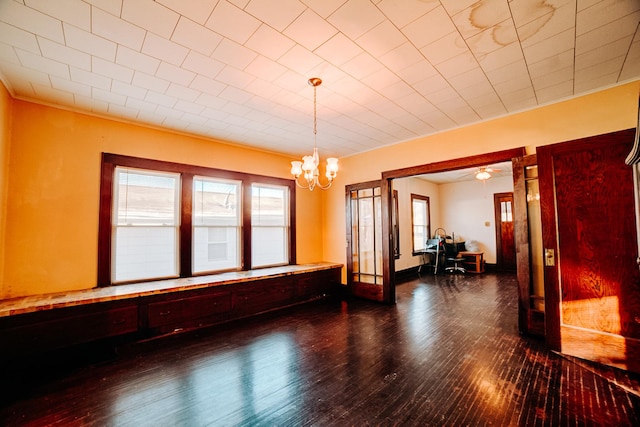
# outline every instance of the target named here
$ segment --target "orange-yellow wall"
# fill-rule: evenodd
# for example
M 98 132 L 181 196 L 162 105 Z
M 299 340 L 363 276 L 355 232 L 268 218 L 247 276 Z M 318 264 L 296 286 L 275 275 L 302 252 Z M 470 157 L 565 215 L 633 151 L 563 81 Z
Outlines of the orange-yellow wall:
M 0 279 L 4 276 L 4 247 L 3 242 L 5 241 L 6 221 L 7 189 L 9 174 L 9 158 L 11 134 L 11 125 L 12 99 L 4 86 L 0 83 Z M 0 299 L 2 296 L 2 282 L 0 281 Z
M 2 104 L 11 106 L 12 122 L 10 129 L 10 175 L 6 208 L 7 229 L 3 247 L 5 264 L 0 298 L 93 288 L 97 281 L 97 238 L 101 152 L 107 152 L 253 173 L 290 179 L 288 157 L 110 120 L 17 100 Z M 322 261 L 322 230 L 317 226 L 321 221 L 322 198 L 318 192 L 297 191 L 296 213 L 298 228 L 297 246 L 298 263 Z
M 527 153 L 535 153 L 535 147 L 636 127 L 637 121 L 640 80 L 618 87 L 529 111 L 414 140 L 340 159 L 340 172 L 334 185 L 341 189 L 346 185 L 380 179 L 382 172 L 523 146 L 527 148 Z M 329 231 L 325 236 L 323 260 L 346 264 L 344 191 L 333 191 L 327 193 L 324 199 L 324 228 Z M 343 284 L 347 278 L 343 269 Z

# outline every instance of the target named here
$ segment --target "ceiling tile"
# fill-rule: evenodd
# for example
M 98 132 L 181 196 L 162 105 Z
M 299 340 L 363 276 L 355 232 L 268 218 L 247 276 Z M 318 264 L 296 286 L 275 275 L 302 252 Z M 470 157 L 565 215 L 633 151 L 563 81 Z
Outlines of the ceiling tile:
M 549 70 L 549 72 L 545 74 L 541 74 L 537 76 L 532 76 L 532 82 L 534 86 L 537 94 L 541 90 L 550 87 L 554 87 L 560 84 L 564 83 L 573 82 L 574 74 L 574 70 L 572 66 L 568 67 L 562 68 L 556 68 Z
M 192 82 L 195 77 L 195 73 L 165 62 L 162 62 L 159 67 L 155 75 L 160 78 L 171 82 L 179 84 L 183 86 L 188 86 Z
M 431 63 L 431 64 L 436 65 L 461 54 L 469 52 L 467 45 L 457 32 L 455 31 L 419 49 Z
M 317 49 L 313 52 L 338 67 L 364 52 L 358 45 L 341 33 L 338 33 L 333 37 Z
M 388 18 L 393 24 L 399 28 L 402 28 L 440 5 L 439 0 L 383 0 L 378 3 L 378 7 Z
M 121 65 L 149 74 L 155 74 L 161 61 L 160 60 L 122 46 L 118 46 L 116 58 L 115 62 Z
M 181 85 L 174 82 L 172 82 L 169 86 L 165 93 L 166 95 L 190 102 L 194 102 L 198 99 L 201 94 L 201 92 L 197 90 L 187 87 Z
M 349 0 L 328 17 L 328 21 L 341 31 L 345 35 L 353 40 L 358 38 L 379 24 L 384 20 L 384 15 L 368 0 Z
M 36 70 L 46 69 L 48 74 L 57 76 L 62 78 L 69 79 L 69 65 L 56 61 L 20 49 L 16 49 L 16 53 L 21 63 L 24 67 Z
M 533 64 L 544 59 L 558 54 L 574 48 L 575 43 L 574 32 L 572 28 L 561 33 L 544 40 L 534 45 L 529 46 L 523 49 L 526 60 L 529 64 Z
M 469 52 L 464 52 L 452 58 L 437 64 L 436 67 L 446 80 L 475 69 L 480 67 L 479 66 L 474 56 Z
M 182 65 L 184 69 L 200 74 L 207 77 L 214 78 L 221 71 L 224 66 L 223 62 L 218 61 L 194 51 L 190 51 Z
M 150 90 L 143 99 L 157 106 L 158 105 L 168 108 L 172 108 L 178 101 L 178 97 L 172 96 L 152 90 Z
M 569 30 L 573 31 L 575 28 L 575 5 L 571 3 L 559 8 L 554 9 L 552 13 L 549 13 L 518 27 L 517 31 L 523 47 L 528 47 L 544 41 L 545 40 Z
M 382 68 L 382 64 L 371 55 L 365 52 L 363 52 L 342 65 L 343 69 L 352 76 L 357 79 L 362 79 L 374 73 Z
M 67 46 L 104 59 L 112 61 L 115 59 L 117 44 L 104 38 L 97 36 L 73 26 L 65 23 L 63 24 L 65 40 Z
M 178 66 L 183 63 L 189 50 L 186 48 L 154 34 L 148 33 L 145 39 L 142 49 L 142 53 Z
M 17 55 L 14 47 L 4 43 L 0 43 L 0 63 L 4 62 L 8 64 L 11 63 L 20 66 L 20 62 Z M 9 84 L 5 81 L 3 81 L 4 85 L 6 86 Z M 0 73 L 0 79 L 2 79 L 2 75 Z
M 384 21 L 357 39 L 356 42 L 363 48 L 375 57 L 379 57 L 400 46 L 407 42 L 407 38 L 389 21 Z
M 440 0 L 440 2 L 450 16 L 452 16 L 468 8 L 479 1 L 475 0 Z
M 254 32 L 258 29 L 261 24 L 259 20 L 225 0 L 221 0 L 215 8 L 207 22 L 206 26 L 219 34 L 240 44 L 244 44 Z
M 540 89 L 536 89 L 536 97 L 539 103 L 544 104 L 552 101 L 559 98 L 567 98 L 573 95 L 574 89 L 574 83 L 572 78 L 570 81 L 565 81 L 552 86 L 547 87 Z
M 62 29 L 62 24 L 60 20 L 51 17 L 43 13 L 30 8 L 15 1 L 2 1 L 0 4 L 0 21 L 6 22 L 18 28 L 31 32 L 59 43 L 64 44 L 65 41 Z
M 40 99 L 50 103 L 62 105 L 72 105 L 74 102 L 74 96 L 72 93 L 56 89 L 49 86 L 43 86 L 35 84 L 33 86 L 36 97 L 37 95 Z
M 46 0 L 25 0 L 25 4 L 48 15 L 71 24 L 86 31 L 91 31 L 91 6 L 80 0 L 58 0 L 54 1 Z
M 131 83 L 133 77 L 134 71 L 133 69 L 107 61 L 97 57 L 92 57 L 92 63 L 91 70 L 97 74 L 112 78 L 127 83 Z
M 439 6 L 408 25 L 402 28 L 403 33 L 408 37 L 417 48 L 422 48 L 456 31 L 456 28 L 451 19 L 443 7 Z
M 184 17 L 181 17 L 171 38 L 171 40 L 183 46 L 187 47 L 207 56 L 211 55 L 216 47 L 221 42 L 222 37 L 218 34 L 205 27 L 202 26 L 193 21 Z
M 576 35 L 579 36 L 622 18 L 640 10 L 640 2 L 636 1 L 628 1 L 620 0 L 618 1 L 602 1 L 590 7 L 581 10 L 577 13 L 576 26 Z
M 112 92 L 108 90 L 104 90 L 99 88 L 93 87 L 92 90 L 92 98 L 97 100 L 106 102 L 112 104 L 116 104 L 124 106 L 126 101 L 126 96 L 120 95 Z
M 533 2 L 529 0 L 510 0 L 509 4 L 516 27 L 520 28 L 534 21 L 538 21 L 542 23 L 535 26 L 539 28 L 551 19 L 558 9 L 566 6 L 576 11 L 576 0 L 559 0 L 540 2 Z
M 616 21 L 599 27 L 589 32 L 583 34 L 576 37 L 576 55 L 580 55 L 589 51 L 622 39 L 626 39 L 627 46 L 624 50 L 628 49 L 630 39 L 637 35 L 638 24 L 640 21 L 640 12 L 635 12 Z
M 0 40 L 8 46 L 18 47 L 18 48 L 35 53 L 40 53 L 40 49 L 37 40 L 36 35 L 32 33 L 7 24 L 3 22 L 0 22 Z
M 170 38 L 177 24 L 180 15 L 153 0 L 123 0 L 123 4 L 121 16 L 124 20 L 150 31 L 166 39 Z
M 107 90 L 111 87 L 111 79 L 106 77 L 102 76 L 80 69 L 74 67 L 70 67 L 70 75 L 72 81 L 91 86 Z
M 329 16 L 334 12 L 348 0 L 302 0 L 302 3 L 306 4 L 310 8 L 316 13 L 325 19 Z
M 328 23 L 312 10 L 307 9 L 290 25 L 285 29 L 284 33 L 310 51 L 314 50 L 337 33 L 337 29 Z
M 279 59 L 278 63 L 304 76 L 313 70 L 323 62 L 322 58 L 299 45 L 296 45 Z M 281 75 L 278 80 L 283 76 Z
M 522 50 L 520 44 L 514 43 L 487 54 L 481 57 L 478 57 L 478 62 L 486 73 L 516 62 L 522 62 L 524 59 Z
M 571 78 L 573 78 L 574 59 L 575 57 L 573 48 L 569 50 L 549 57 L 530 65 L 529 68 L 529 73 L 533 79 L 553 73 L 559 70 L 571 69 Z
M 511 16 L 508 3 L 503 0 L 486 0 L 475 3 L 469 7 L 454 14 L 451 18 L 464 39 L 466 39 L 485 31 L 490 30 L 505 20 L 511 21 Z
M 191 84 L 190 88 L 200 91 L 213 96 L 218 96 L 226 86 L 218 81 L 205 77 L 201 75 L 197 75 Z
M 92 24 L 91 28 L 93 33 L 102 37 L 113 40 L 120 44 L 128 47 L 134 50 L 140 51 L 145 35 L 145 31 L 139 27 L 122 20 L 115 16 L 95 8 L 92 14 Z
M 50 76 L 51 86 L 55 89 L 71 93 L 79 94 L 90 98 L 92 91 L 90 86 L 68 80 L 68 79 L 61 78 L 54 76 Z
M 230 85 L 239 88 L 244 89 L 257 78 L 251 74 L 241 71 L 237 70 L 230 66 L 225 66 L 215 79 L 227 85 Z
M 120 16 L 122 9 L 122 0 L 84 0 L 85 2 L 94 6 L 102 10 L 110 13 L 115 16 Z
M 39 38 L 38 42 L 43 56 L 57 61 L 62 63 L 66 63 L 72 66 L 90 71 L 91 69 L 91 60 L 92 56 L 88 54 L 57 43 L 44 38 Z
M 268 81 L 272 81 L 282 75 L 286 71 L 286 67 L 276 62 L 261 55 L 259 55 L 243 70 L 255 76 Z
M 488 54 L 504 47 L 518 42 L 518 34 L 517 34 L 512 20 L 508 19 L 467 39 L 466 40 L 468 46 L 475 56 L 480 59 Z
M 297 0 L 251 0 L 245 8 L 247 12 L 277 30 L 282 31 L 294 21 L 305 9 L 305 5 Z
M 212 55 L 213 58 L 227 64 L 231 65 L 240 70 L 242 70 L 246 67 L 256 58 L 257 54 L 253 51 L 232 41 L 224 38 L 221 43 L 217 47 Z
M 164 92 L 168 87 L 170 82 L 166 80 L 137 71 L 134 74 L 133 81 L 132 83 L 137 86 L 147 89 L 151 91 Z
M 196 1 L 174 0 L 155 0 L 159 3 L 201 25 L 204 25 L 211 14 L 215 6 L 218 4 L 219 0 L 200 0 Z
M 111 90 L 115 93 L 132 97 L 136 98 L 140 100 L 144 99 L 148 91 L 142 88 L 128 84 L 118 80 L 114 80 L 112 83 Z
M 273 60 L 276 60 L 293 47 L 295 44 L 291 39 L 285 36 L 266 25 L 261 25 L 245 44 L 245 46 Z

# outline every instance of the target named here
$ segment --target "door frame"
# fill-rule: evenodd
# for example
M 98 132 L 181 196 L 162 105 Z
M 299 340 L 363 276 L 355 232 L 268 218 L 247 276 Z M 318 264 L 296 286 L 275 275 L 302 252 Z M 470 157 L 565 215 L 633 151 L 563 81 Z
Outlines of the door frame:
M 395 280 L 394 276 L 395 266 L 395 260 L 393 256 L 392 227 L 390 213 L 392 209 L 392 180 L 396 178 L 402 178 L 431 173 L 449 171 L 473 167 L 478 167 L 512 160 L 526 155 L 525 147 L 504 150 L 442 161 L 382 172 L 381 190 L 382 194 L 382 218 L 383 236 L 388 236 L 387 244 L 383 246 L 383 299 L 385 303 L 395 304 Z

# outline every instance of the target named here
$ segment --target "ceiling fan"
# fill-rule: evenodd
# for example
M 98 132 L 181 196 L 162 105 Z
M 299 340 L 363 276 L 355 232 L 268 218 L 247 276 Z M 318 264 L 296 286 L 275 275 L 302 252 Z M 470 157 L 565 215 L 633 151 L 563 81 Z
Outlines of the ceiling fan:
M 491 168 L 490 166 L 481 166 L 475 174 L 476 179 L 484 181 L 490 178 L 491 177 L 491 173 L 500 171 L 500 169 Z

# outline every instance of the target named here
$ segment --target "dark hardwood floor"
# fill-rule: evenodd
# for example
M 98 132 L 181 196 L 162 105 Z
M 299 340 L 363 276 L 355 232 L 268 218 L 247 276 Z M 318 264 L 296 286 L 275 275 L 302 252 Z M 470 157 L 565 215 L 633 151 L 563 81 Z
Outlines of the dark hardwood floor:
M 225 426 L 229 425 L 314 426 L 409 425 L 426 426 L 500 425 L 511 426 L 562 425 L 571 426 L 640 426 L 640 383 L 636 375 L 567 358 L 546 350 L 541 342 L 517 334 L 516 276 L 509 274 L 424 275 L 422 279 L 397 285 L 397 305 L 389 306 L 360 300 L 319 302 L 198 332 L 120 348 L 112 357 L 76 364 L 45 373 L 33 366 L 23 371 L 3 366 L 2 402 L 0 406 L 0 426 L 77 425 L 118 426 Z

